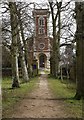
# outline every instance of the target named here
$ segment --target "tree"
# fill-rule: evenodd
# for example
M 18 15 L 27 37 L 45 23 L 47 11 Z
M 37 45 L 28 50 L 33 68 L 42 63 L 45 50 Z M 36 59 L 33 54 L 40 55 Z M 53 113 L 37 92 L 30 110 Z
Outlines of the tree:
M 59 58 L 59 48 L 60 34 L 60 12 L 62 11 L 60 11 L 62 4 L 62 2 L 57 3 L 59 2 L 57 2 L 55 3 L 51 1 L 49 1 L 49 3 L 51 11 L 52 18 L 53 32 L 53 37 L 52 48 L 51 59 L 50 63 L 51 61 L 51 72 L 54 77 L 58 77 L 58 72 Z M 54 16 L 54 6 L 58 7 L 57 8 L 57 12 Z M 57 29 L 56 31 L 57 27 L 56 29 L 57 24 L 56 26 L 57 19 L 58 17 L 58 29 L 59 29 L 57 33 Z
M 75 29 L 74 30 L 73 32 L 73 27 L 75 28 L 75 26 L 74 25 L 75 21 L 73 17 L 74 11 L 74 2 L 72 2 L 70 1 L 66 3 L 67 2 L 61 2 L 63 1 L 59 2 L 54 0 L 49 0 L 49 3 L 51 11 L 52 20 L 53 36 L 52 34 L 53 38 L 52 47 L 51 60 L 50 58 L 51 62 L 51 74 L 55 77 L 59 76 L 58 75 L 59 63 L 60 57 L 59 55 L 60 51 L 60 47 L 64 46 L 68 46 L 67 45 L 72 43 L 74 40 L 74 35 L 75 35 L 74 33 Z M 73 8 L 70 7 L 73 5 Z
M 70 77 L 70 71 L 72 67 L 73 65 L 74 67 L 75 52 L 74 54 L 73 49 L 74 45 L 72 44 L 67 44 L 63 50 L 62 48 L 62 52 L 60 54 L 60 63 L 61 73 L 62 71 L 62 66 L 65 70 L 66 71 L 62 74 L 66 73 L 65 74 L 67 78 L 67 81 Z
M 84 2 L 76 2 L 75 4 L 76 18 L 77 29 L 76 32 L 76 42 L 77 46 L 76 47 L 77 51 L 76 56 L 77 57 L 76 60 L 77 67 L 76 72 L 77 70 L 76 74 L 77 80 L 77 86 L 75 98 L 77 99 L 81 99 L 83 97 L 84 99 Z
M 11 54 L 12 58 L 12 77 L 13 81 L 12 85 L 13 89 L 15 87 L 19 87 L 19 77 L 18 64 L 18 48 L 17 44 L 18 40 L 17 42 L 18 38 L 18 35 L 17 37 L 18 30 L 17 32 L 18 28 L 17 30 L 18 24 L 17 20 L 16 7 L 16 3 L 15 2 L 13 3 L 14 2 L 9 2 L 10 16 L 11 26 L 12 40 L 11 50 L 12 56 Z
M 26 64 L 26 60 L 27 60 L 27 65 L 29 64 L 28 61 L 29 63 L 28 58 L 28 51 L 26 45 L 27 47 L 25 37 L 26 36 L 28 37 L 30 35 L 26 34 L 30 32 L 32 35 L 32 31 L 31 33 L 30 28 L 29 26 L 31 21 L 30 19 L 30 22 L 28 22 L 30 17 L 29 14 L 26 13 L 29 11 L 23 9 L 27 9 L 27 6 L 30 10 L 29 6 L 31 3 L 30 4 L 24 3 L 17 3 L 16 8 L 16 17 L 17 15 L 16 19 L 17 23 L 17 27 L 15 28 L 17 32 L 16 35 L 17 33 L 17 44 L 18 52 L 17 50 L 18 54 L 18 58 L 19 57 L 21 62 L 22 76 L 24 80 L 25 81 L 23 82 L 28 81 L 29 77 Z M 10 22 L 12 20 L 7 19 L 10 18 L 9 11 L 8 3 L 7 1 L 3 3 L 4 12 L 3 13 L 3 29 L 2 27 L 3 32 L 3 36 L 4 40 L 3 41 L 3 45 L 7 47 L 9 50 L 10 48 L 11 56 L 12 54 L 12 49 L 11 51 L 12 45 L 11 32 L 12 34 L 10 27 L 11 29 L 10 25 L 11 27 Z M 8 16 L 8 18 L 5 17 Z M 20 13 L 19 11 L 20 9 Z M 20 14 L 21 12 L 21 16 Z M 26 58 L 25 57 L 26 55 Z
M 29 59 L 28 48 L 27 40 L 30 39 L 31 35 L 32 37 L 33 31 L 34 29 L 31 29 L 31 27 L 34 28 L 32 27 L 33 25 L 33 18 L 30 16 L 32 15 L 27 12 L 29 11 L 31 13 L 31 10 L 28 9 L 31 9 L 30 5 L 34 4 L 32 3 L 28 3 L 30 4 L 24 3 L 19 3 L 18 6 L 17 13 L 20 29 L 22 41 L 21 43 L 24 44 L 22 46 L 24 50 L 23 49 L 24 53 L 24 56 L 26 61 L 26 65 L 25 68 L 27 68 L 25 72 L 26 76 L 30 77 L 31 75 L 31 71 L 30 67 L 31 67 Z M 26 36 L 26 34 L 27 35 L 27 39 Z M 28 34 L 26 33 L 30 33 Z
M 24 37 L 23 28 L 20 15 L 20 11 L 19 13 L 17 9 L 18 23 L 19 25 L 17 26 L 20 26 L 20 31 L 19 29 L 17 30 L 21 32 L 21 37 L 20 39 L 20 34 L 18 31 L 18 45 L 19 49 L 20 53 L 19 51 L 20 55 L 21 66 L 22 72 L 23 80 L 27 82 L 29 79 L 27 68 L 26 63 L 25 59 L 26 61 L 25 56 L 25 52 L 26 52 L 25 48 L 26 50 L 24 42 L 25 41 Z M 22 37 L 22 41 L 21 39 Z M 27 63 L 28 65 L 28 62 Z
M 26 61 L 25 61 L 25 51 L 24 50 L 23 42 L 21 41 L 19 32 L 18 32 L 18 44 L 17 45 L 18 45 L 18 49 L 19 49 L 19 58 L 20 58 L 20 62 L 21 62 L 22 77 L 24 82 L 28 82 L 29 79 L 29 77 L 28 77 L 28 71 L 27 71 Z M 19 30 L 18 30 L 19 31 Z

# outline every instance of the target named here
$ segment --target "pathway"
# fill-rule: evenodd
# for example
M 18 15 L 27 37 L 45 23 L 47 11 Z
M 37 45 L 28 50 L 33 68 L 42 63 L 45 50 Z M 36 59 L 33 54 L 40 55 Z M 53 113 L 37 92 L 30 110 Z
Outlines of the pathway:
M 43 74 L 45 73 L 43 71 L 42 74 L 39 78 L 39 83 L 37 83 L 38 85 L 37 89 L 34 90 L 36 91 L 33 91 L 30 95 L 25 97 L 18 108 L 14 112 L 12 116 L 12 117 L 17 118 L 66 118 L 71 116 L 69 114 L 65 112 L 64 108 L 64 104 L 61 101 L 55 100 L 54 99 L 52 96 L 48 87 L 47 75 Z

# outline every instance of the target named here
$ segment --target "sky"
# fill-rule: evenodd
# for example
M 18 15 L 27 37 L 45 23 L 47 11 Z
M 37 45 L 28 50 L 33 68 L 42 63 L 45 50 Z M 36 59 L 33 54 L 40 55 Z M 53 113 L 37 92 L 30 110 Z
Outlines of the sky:
M 43 3 L 48 2 L 48 0 L 7 0 L 10 2 L 15 2 L 13 1 L 17 2 L 17 1 L 21 2 L 25 2 L 30 3 L 30 2 Z M 80 2 L 84 2 L 84 0 L 72 0 L 71 1 Z M 58 2 L 62 1 L 65 2 L 69 2 L 70 0 L 57 0 Z M 3 1 L 5 0 L 0 0 Z M 54 0 L 52 0 L 52 1 L 53 1 Z
M 20 1 L 28 2 L 32 2 L 43 3 L 41 2 L 45 3 L 43 2 L 48 2 L 48 0 L 19 0 L 18 1 L 22 2 Z M 84 0 L 71 0 L 73 1 L 80 2 L 84 2 Z M 69 0 L 63 0 L 61 1 L 67 2 L 71 1 Z M 62 0 L 57 0 L 59 2 Z M 9 0 L 11 1 L 13 0 Z M 16 1 L 17 1 L 17 0 L 16 0 Z
M 47 1 L 48 3 L 48 0 L 7 0 L 10 2 L 11 1 L 12 2 L 16 1 L 21 2 L 27 2 L 28 3 L 33 2 L 40 3 L 44 3 L 44 5 Z M 62 0 L 62 1 L 66 2 L 71 0 Z M 50 23 L 51 23 L 51 19 L 49 19 L 49 23 L 50 21 L 49 25 L 51 26 Z M 49 34 L 52 35 L 52 32 Z M 57 1 L 61 1 L 61 0 L 57 0 Z M 3 0 L 3 1 L 4 1 L 5 0 Z M 53 0 L 53 1 L 54 1 L 55 0 Z

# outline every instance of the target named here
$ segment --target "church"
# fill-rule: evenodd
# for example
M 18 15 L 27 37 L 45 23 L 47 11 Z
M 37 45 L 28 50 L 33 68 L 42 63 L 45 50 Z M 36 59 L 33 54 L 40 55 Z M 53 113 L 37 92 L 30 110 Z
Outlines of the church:
M 28 56 L 29 63 L 30 64 L 28 64 L 32 72 L 33 65 L 36 60 L 38 69 L 41 68 L 51 69 L 50 68 L 50 57 L 51 49 L 52 43 L 51 45 L 52 40 L 53 39 L 49 37 L 49 13 L 50 15 L 49 9 L 33 9 L 33 11 L 34 25 L 35 26 L 34 31 L 35 31 L 33 37 L 27 38 L 26 41 L 26 45 L 28 52 L 27 51 L 29 58 Z M 3 68 L 9 67 L 10 69 L 11 65 L 10 60 L 11 59 L 11 55 L 9 54 L 9 50 L 8 52 L 6 48 L 6 51 L 4 47 L 3 48 L 2 55 L 3 59 L 3 63 L 2 64 Z M 8 74 L 10 75 L 11 71 L 7 71 L 9 72 L 5 75 L 9 75 Z M 19 63 L 20 64 L 20 61 L 19 59 Z M 21 66 L 19 65 L 19 67 Z
M 49 10 L 47 9 L 34 9 L 33 12 L 34 22 L 35 26 L 35 30 L 33 38 L 33 44 L 32 49 L 33 47 L 32 54 L 33 58 L 35 58 L 37 60 L 38 64 L 38 68 L 45 68 L 49 69 L 50 67 L 50 52 L 51 50 L 50 45 L 51 47 L 50 42 L 50 40 L 48 30 L 49 24 L 48 26 L 49 16 Z

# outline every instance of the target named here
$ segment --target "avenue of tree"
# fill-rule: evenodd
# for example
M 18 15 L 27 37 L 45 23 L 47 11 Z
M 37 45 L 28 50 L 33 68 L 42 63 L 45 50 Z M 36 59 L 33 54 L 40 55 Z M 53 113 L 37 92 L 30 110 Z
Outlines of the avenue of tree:
M 76 64 L 76 78 L 77 88 L 75 98 L 78 99 L 82 99 L 80 98 L 84 97 L 84 86 L 83 88 L 84 82 L 83 78 L 84 72 L 84 27 L 84 2 L 71 2 L 71 1 L 66 3 L 49 0 L 48 3 L 52 20 L 52 34 L 53 40 L 52 45 L 52 49 L 50 61 L 50 74 L 56 78 L 58 78 L 59 74 L 59 63 L 61 59 L 60 54 L 60 48 L 64 46 L 73 45 L 74 47 L 76 43 L 76 45 L 75 50 L 76 48 L 76 60 L 75 58 Z M 29 37 L 33 36 L 34 31 L 33 26 L 34 26 L 33 17 L 31 17 L 31 15 L 30 11 L 32 11 L 32 5 L 36 3 L 30 3 L 10 2 L 3 2 L 2 4 L 3 12 L 2 27 L 2 31 L 3 43 L 2 41 L 3 46 L 7 48 L 10 52 L 12 60 L 11 59 L 12 73 L 12 78 L 13 82 L 12 87 L 20 87 L 19 78 L 19 74 L 18 59 L 20 59 L 22 71 L 22 75 L 24 82 L 28 82 L 29 80 L 30 75 L 31 71 L 29 61 L 29 56 L 27 51 L 28 47 L 26 41 L 27 37 Z M 73 28 L 74 23 L 72 22 L 76 21 L 76 31 L 75 33 L 70 29 Z M 64 43 L 61 43 L 61 39 L 65 39 Z M 75 7 L 71 8 L 73 3 Z M 35 4 L 39 6 L 37 3 Z M 67 13 L 68 11 L 68 15 Z M 6 17 L 7 15 L 7 19 Z M 65 34 L 66 32 L 66 36 Z

